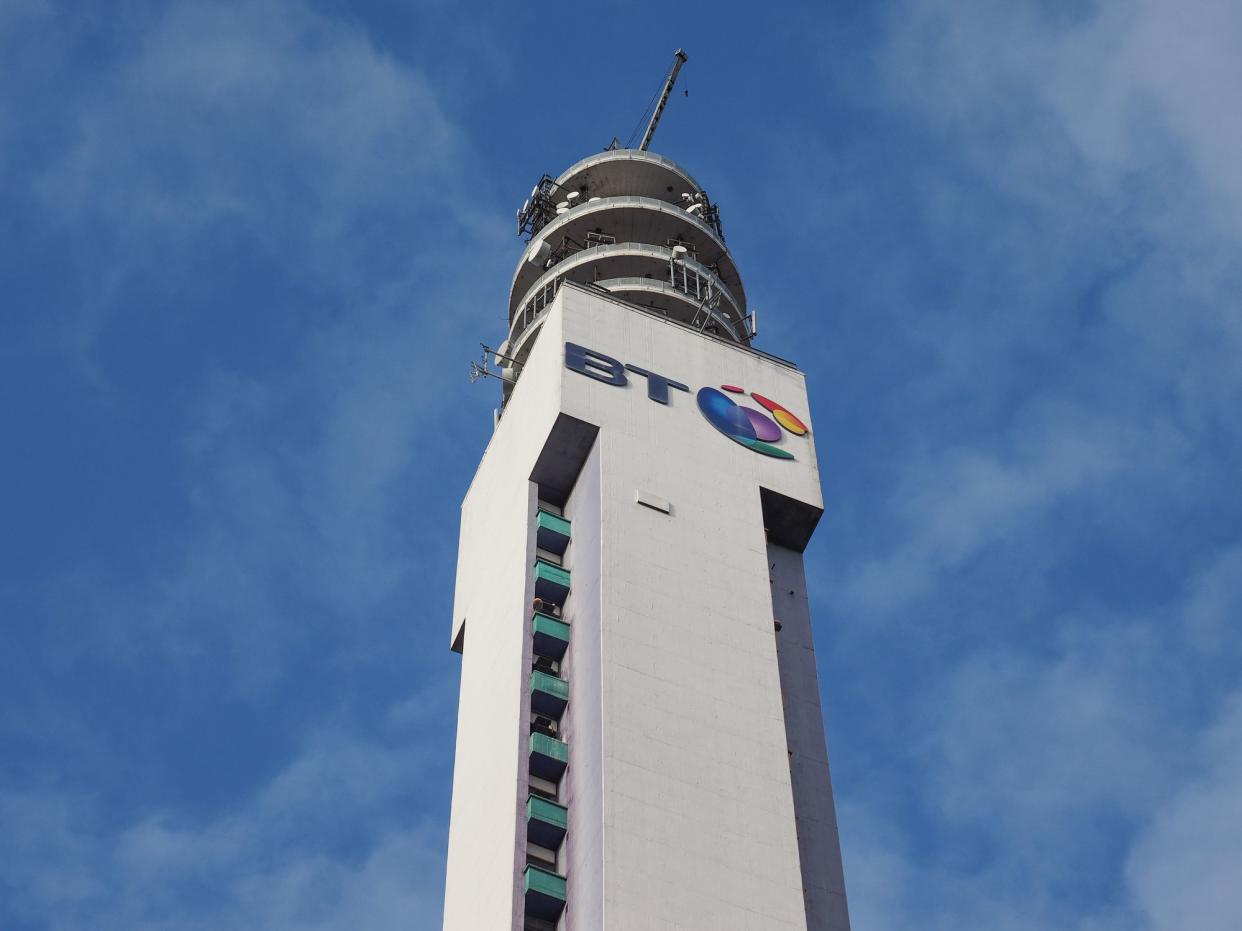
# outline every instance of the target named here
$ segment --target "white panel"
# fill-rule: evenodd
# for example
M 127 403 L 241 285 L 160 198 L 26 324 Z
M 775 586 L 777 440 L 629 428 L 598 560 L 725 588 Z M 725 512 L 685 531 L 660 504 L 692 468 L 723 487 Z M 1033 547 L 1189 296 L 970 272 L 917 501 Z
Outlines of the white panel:
M 574 526 L 569 558 L 574 587 L 569 600 L 592 630 L 571 648 L 570 761 L 570 890 L 581 899 L 566 912 L 573 931 L 680 929 L 807 929 L 769 584 L 769 567 L 759 487 L 822 508 L 813 434 L 781 440 L 795 460 L 766 457 L 721 435 L 699 412 L 694 393 L 702 386 L 738 385 L 774 398 L 810 425 L 804 377 L 796 369 L 568 284 L 557 297 L 464 504 L 454 625 L 467 618 L 444 927 L 458 931 L 511 928 L 518 917 L 517 818 L 527 724 L 521 717 L 530 546 L 528 475 L 558 412 L 600 427 L 586 482 L 566 507 Z M 649 400 L 647 379 L 632 374 L 626 387 L 610 386 L 564 367 L 565 340 L 689 385 L 691 392 L 672 390 L 669 405 Z
M 668 499 L 640 490 L 636 492 L 636 502 L 654 510 L 667 514 L 671 514 L 672 505 Z
M 701 385 L 739 384 L 777 399 L 809 423 L 801 373 L 745 351 L 578 290 L 566 289 L 562 308 L 565 339 L 690 385 L 692 392 L 674 391 L 667 406 L 648 399 L 646 379 L 635 375 L 623 389 L 563 370 L 562 408 L 601 427 L 603 494 L 603 726 L 605 730 L 605 910 L 608 931 L 710 927 L 714 929 L 806 928 L 772 620 L 759 485 L 819 505 L 818 478 L 810 437 L 787 439 L 796 461 L 766 458 L 718 433 L 699 412 L 694 394 Z M 633 504 L 633 489 L 651 487 L 677 502 L 676 519 Z
M 527 587 L 534 550 L 530 521 L 533 487 L 527 478 L 558 411 L 559 363 L 553 327 L 548 329 L 549 340 L 537 345 L 488 446 L 463 503 L 452 636 L 466 622 L 457 734 L 443 927 L 448 931 L 511 928 L 514 916 L 519 807 L 525 801 L 518 798 L 524 775 L 527 722 L 522 719 L 522 689 L 528 673 L 523 661 L 529 608 Z

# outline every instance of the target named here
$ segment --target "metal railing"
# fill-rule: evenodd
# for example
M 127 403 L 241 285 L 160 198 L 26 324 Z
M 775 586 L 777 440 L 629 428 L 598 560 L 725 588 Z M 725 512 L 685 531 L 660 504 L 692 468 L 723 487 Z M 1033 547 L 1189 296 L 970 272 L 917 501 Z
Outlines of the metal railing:
M 673 287 L 694 298 L 701 301 L 712 296 L 715 292 L 710 280 L 700 275 L 696 270 L 688 268 L 686 264 L 675 259 L 670 259 L 669 268 L 669 282 Z
M 734 315 L 740 315 L 742 311 L 729 291 L 719 280 L 717 270 L 696 261 L 679 257 L 672 251 L 672 247 L 684 244 L 679 240 L 669 240 L 671 245 L 666 254 L 660 255 L 664 250 L 657 246 L 639 243 L 624 243 L 619 248 L 623 250 L 640 250 L 661 261 L 667 261 L 668 269 L 661 283 L 685 295 L 696 303 L 710 302 L 714 308 L 722 297 L 732 307 Z M 553 274 L 554 266 L 545 275 L 548 279 L 530 291 L 519 313 L 510 322 L 509 345 L 516 348 L 521 337 L 541 316 L 554 299 L 562 283 L 579 265 L 560 274 Z M 591 244 L 591 249 L 617 245 L 601 240 Z M 598 263 L 591 263 L 594 268 L 594 280 L 599 281 L 601 276 Z M 579 255 L 588 249 L 579 249 L 571 255 Z M 608 239 L 607 234 L 596 234 Z M 730 333 L 737 339 L 740 334 Z M 687 255 L 692 255 L 687 245 Z
M 552 302 L 560 286 L 564 280 L 564 276 L 557 276 L 538 289 L 532 297 L 528 299 L 519 315 L 515 317 L 510 327 L 510 341 L 511 345 L 515 343 L 517 339 Z

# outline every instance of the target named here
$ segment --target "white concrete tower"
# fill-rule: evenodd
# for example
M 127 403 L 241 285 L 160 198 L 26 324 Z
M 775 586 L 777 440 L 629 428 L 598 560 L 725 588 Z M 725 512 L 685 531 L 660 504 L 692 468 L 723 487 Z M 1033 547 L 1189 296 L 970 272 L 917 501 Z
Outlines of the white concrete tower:
M 544 176 L 519 214 L 519 229 L 530 238 L 515 272 L 509 303 L 510 333 L 499 350 L 504 378 L 502 414 L 463 504 L 451 644 L 463 661 L 443 924 L 450 931 L 712 931 L 770 929 L 847 931 L 849 924 L 801 554 L 823 510 L 804 376 L 793 364 L 752 348 L 753 326 L 739 272 L 725 244 L 717 209 L 694 179 L 674 162 L 642 150 L 614 149 L 583 160 L 555 179 Z

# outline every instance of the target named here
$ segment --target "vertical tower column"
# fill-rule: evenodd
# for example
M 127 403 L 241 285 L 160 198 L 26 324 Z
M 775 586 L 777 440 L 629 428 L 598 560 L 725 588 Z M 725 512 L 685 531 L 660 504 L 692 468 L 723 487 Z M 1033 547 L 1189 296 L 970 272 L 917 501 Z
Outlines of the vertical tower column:
M 542 178 L 518 219 L 529 240 L 510 289 L 510 336 L 499 352 L 505 367 L 503 412 L 464 503 L 451 643 L 463 658 L 444 923 L 452 931 L 640 931 L 681 928 L 848 931 L 849 926 L 801 553 L 823 509 L 804 375 L 794 365 L 750 348 L 754 329 L 737 269 L 725 245 L 718 209 L 682 168 L 652 153 L 620 151 L 591 156 L 556 179 Z

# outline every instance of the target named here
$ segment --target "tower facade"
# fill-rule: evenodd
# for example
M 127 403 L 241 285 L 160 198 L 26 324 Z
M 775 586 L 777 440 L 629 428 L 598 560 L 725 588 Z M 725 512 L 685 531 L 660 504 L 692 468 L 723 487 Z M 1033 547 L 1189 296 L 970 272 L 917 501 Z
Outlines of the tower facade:
M 555 179 L 544 176 L 519 214 L 519 229 L 530 237 L 514 276 L 509 305 L 510 333 L 496 354 L 504 375 L 502 414 L 463 504 L 451 644 L 462 666 L 444 917 L 447 931 L 649 931 L 653 929 L 805 929 L 847 931 L 849 926 L 802 558 L 823 506 L 804 376 L 793 364 L 756 350 L 741 277 L 724 241 L 719 213 L 704 190 L 677 164 L 646 151 L 618 149 L 586 158 Z

